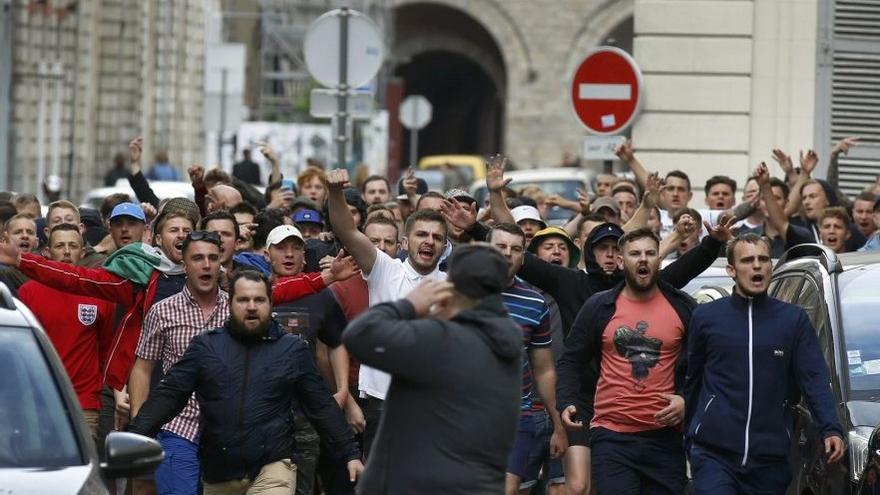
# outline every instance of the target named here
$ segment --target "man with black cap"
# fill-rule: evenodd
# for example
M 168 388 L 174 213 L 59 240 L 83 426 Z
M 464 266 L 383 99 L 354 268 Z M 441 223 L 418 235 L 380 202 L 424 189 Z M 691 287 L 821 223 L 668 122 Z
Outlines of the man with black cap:
M 466 245 L 456 249 L 450 258 L 449 281 L 427 280 L 408 293 L 406 298 L 374 306 L 348 326 L 343 338 L 346 348 L 361 362 L 381 369 L 393 375 L 374 451 L 358 487 L 359 493 L 400 493 L 495 494 L 502 492 L 507 455 L 512 446 L 519 416 L 522 340 L 521 330 L 510 320 L 499 295 L 508 284 L 507 262 L 494 248 L 484 245 Z

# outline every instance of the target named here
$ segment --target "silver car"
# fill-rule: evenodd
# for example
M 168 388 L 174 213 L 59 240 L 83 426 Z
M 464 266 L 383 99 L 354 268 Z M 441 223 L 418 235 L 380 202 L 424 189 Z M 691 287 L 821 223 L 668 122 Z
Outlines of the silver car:
M 142 475 L 152 472 L 163 459 L 163 450 L 155 440 L 131 433 L 115 432 L 108 436 L 105 443 L 105 462 L 99 462 L 96 448 L 83 418 L 77 398 L 60 359 L 36 318 L 21 302 L 13 298 L 8 288 L 0 282 L 0 494 L 107 494 L 106 484 L 115 479 Z

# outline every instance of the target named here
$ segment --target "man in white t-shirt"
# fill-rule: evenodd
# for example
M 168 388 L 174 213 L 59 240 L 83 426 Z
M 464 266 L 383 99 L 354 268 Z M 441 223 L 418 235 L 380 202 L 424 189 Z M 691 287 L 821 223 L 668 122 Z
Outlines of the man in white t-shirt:
M 358 264 L 368 285 L 370 306 L 403 298 L 424 279 L 445 280 L 446 274 L 437 269 L 446 244 L 447 236 L 447 225 L 442 215 L 434 210 L 420 210 L 413 213 L 407 218 L 402 247 L 408 251 L 406 262 L 392 257 L 375 247 L 368 237 L 358 230 L 345 202 L 343 191 L 349 184 L 348 170 L 338 169 L 328 172 L 327 179 L 330 193 L 328 205 L 330 221 L 335 235 Z M 381 411 L 381 403 L 385 398 L 390 382 L 390 375 L 368 366 L 360 366 L 358 387 L 362 396 L 368 398 L 368 410 L 364 411 L 367 423 L 365 433 L 365 452 L 368 453 Z

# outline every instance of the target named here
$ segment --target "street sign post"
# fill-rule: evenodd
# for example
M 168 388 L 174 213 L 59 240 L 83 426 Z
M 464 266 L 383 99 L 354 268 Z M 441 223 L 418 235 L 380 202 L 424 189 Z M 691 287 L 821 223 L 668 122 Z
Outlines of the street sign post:
M 417 95 L 411 95 L 406 98 L 399 107 L 399 119 L 402 125 L 408 129 L 410 133 L 410 167 L 415 167 L 418 155 L 418 131 L 429 124 L 432 118 L 432 106 L 425 96 Z
M 332 117 L 337 122 L 335 126 L 336 156 L 337 168 L 346 167 L 346 148 L 351 138 L 349 133 L 351 114 L 348 101 L 353 94 L 352 90 L 369 82 L 377 73 L 383 62 L 384 47 L 379 29 L 369 17 L 347 7 L 342 7 L 323 14 L 310 25 L 305 36 L 303 48 L 305 62 L 310 74 L 318 81 L 336 91 L 336 112 Z
M 640 110 L 643 88 L 641 72 L 633 58 L 627 52 L 615 47 L 600 47 L 591 51 L 574 72 L 571 85 L 572 108 L 578 120 L 590 133 L 604 136 L 618 134 L 631 125 Z

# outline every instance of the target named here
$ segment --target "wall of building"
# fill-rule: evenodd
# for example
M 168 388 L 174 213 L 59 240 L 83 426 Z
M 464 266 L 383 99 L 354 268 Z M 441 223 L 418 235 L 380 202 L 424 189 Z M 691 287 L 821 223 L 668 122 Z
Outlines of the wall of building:
M 696 199 L 692 204 L 702 205 L 704 181 L 715 174 L 729 175 L 737 180 L 741 188 L 753 167 L 762 160 L 772 164 L 771 150 L 777 146 L 792 153 L 813 147 L 815 119 L 816 27 L 817 0 L 685 0 L 636 0 L 634 55 L 644 74 L 645 96 L 643 112 L 633 128 L 633 142 L 642 161 L 648 168 L 662 170 L 682 169 L 690 175 Z
M 18 0 L 13 3 L 13 55 L 11 188 L 21 191 L 36 191 L 45 175 L 56 173 L 63 178 L 65 195 L 77 199 L 87 190 L 102 185 L 102 176 L 111 167 L 113 154 L 126 151 L 127 142 L 136 135 L 144 136 L 144 161 L 147 165 L 158 148 L 168 149 L 171 160 L 181 171 L 201 158 L 205 11 L 220 8 L 216 0 L 199 0 L 142 2 L 137 0 L 95 0 L 77 3 L 74 11 L 59 15 L 59 6 L 68 2 L 48 2 L 45 9 L 28 9 L 28 0 Z M 58 68 L 60 84 L 60 105 L 54 107 L 52 94 L 56 89 L 55 80 L 44 76 L 40 65 Z M 46 102 L 44 133 L 39 132 L 41 90 Z M 52 109 L 58 108 L 60 127 L 53 142 Z M 41 177 L 38 165 L 42 160 L 45 166 Z

